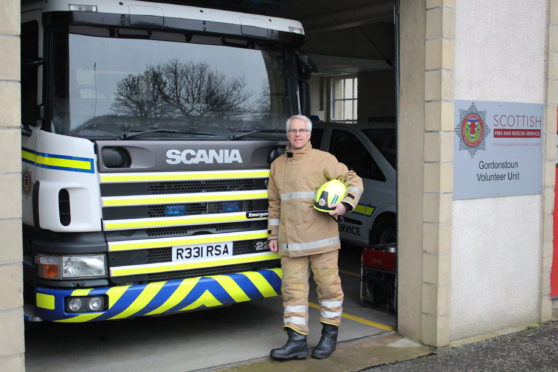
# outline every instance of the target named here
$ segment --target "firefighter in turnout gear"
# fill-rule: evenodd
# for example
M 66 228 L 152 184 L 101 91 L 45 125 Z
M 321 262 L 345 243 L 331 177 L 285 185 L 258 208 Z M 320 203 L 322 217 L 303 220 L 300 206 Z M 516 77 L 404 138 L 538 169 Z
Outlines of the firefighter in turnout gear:
M 312 123 L 306 116 L 296 115 L 287 120 L 286 128 L 289 142 L 286 152 L 273 161 L 268 187 L 269 208 L 268 233 L 269 248 L 274 252 L 279 252 L 283 271 L 282 290 L 284 313 L 284 326 L 288 335 L 288 341 L 283 347 L 271 350 L 270 356 L 275 359 L 307 358 L 308 351 L 306 337 L 309 331 L 308 324 L 308 302 L 310 267 L 317 286 L 317 291 L 320 308 L 320 320 L 323 326 L 321 339 L 312 353 L 312 357 L 320 359 L 329 357 L 336 348 L 338 329 L 341 322 L 343 295 L 338 269 L 338 252 L 340 245 L 337 217 L 355 208 L 363 191 L 362 180 L 331 154 L 312 148 L 310 141 Z M 339 202 L 331 206 L 330 212 L 321 212 L 313 208 L 314 195 L 321 185 L 332 179 L 338 179 L 345 183 L 348 187 L 346 196 Z

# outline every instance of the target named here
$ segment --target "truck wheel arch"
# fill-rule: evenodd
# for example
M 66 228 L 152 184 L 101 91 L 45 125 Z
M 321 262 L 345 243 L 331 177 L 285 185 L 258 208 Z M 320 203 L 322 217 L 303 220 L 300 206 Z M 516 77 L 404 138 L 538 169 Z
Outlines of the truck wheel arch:
M 378 216 L 375 220 L 370 231 L 369 244 L 377 244 L 396 243 L 397 237 L 397 221 L 396 214 L 392 212 L 385 212 Z

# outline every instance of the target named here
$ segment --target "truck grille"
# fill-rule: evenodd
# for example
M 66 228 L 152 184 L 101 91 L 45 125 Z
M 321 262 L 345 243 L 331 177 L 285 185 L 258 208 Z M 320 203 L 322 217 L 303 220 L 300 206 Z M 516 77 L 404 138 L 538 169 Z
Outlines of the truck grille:
M 252 190 L 256 188 L 257 180 L 237 180 L 229 181 L 220 180 L 216 181 L 173 182 L 165 183 L 150 183 L 146 186 L 150 192 L 154 194 L 181 193 L 201 192 L 220 191 L 243 190 Z
M 136 206 L 125 207 L 105 208 L 103 211 L 103 219 L 123 219 L 138 218 L 159 217 L 174 216 L 197 215 L 216 213 L 226 213 L 230 211 L 244 211 L 267 210 L 267 200 L 258 200 L 256 201 L 235 201 L 231 202 L 209 203 L 176 204 L 162 205 Z
M 150 194 L 150 195 L 173 194 L 187 193 L 208 192 L 240 191 L 253 190 L 262 188 L 266 188 L 265 179 L 249 179 L 245 180 L 210 180 L 188 181 L 153 182 L 133 184 L 127 184 L 125 189 L 122 188 L 122 184 L 101 184 L 101 192 L 103 196 L 121 196 L 134 194 L 139 195 Z
M 213 233 L 224 232 L 245 231 L 267 229 L 267 221 L 255 221 L 253 222 L 236 223 L 214 224 L 208 227 L 207 225 L 201 226 L 177 227 L 173 228 L 151 229 L 146 229 L 146 234 L 151 237 L 165 237 L 185 235 L 189 235 L 193 231 L 197 231 L 210 229 Z
M 103 223 L 109 249 L 109 268 L 114 281 L 120 283 L 124 281 L 129 283 L 183 278 L 279 266 L 278 256 L 270 255 L 266 244 L 267 228 L 267 200 L 266 181 L 269 170 L 255 170 L 256 177 L 243 176 L 240 171 L 223 171 L 224 180 L 204 179 L 204 172 L 197 172 L 187 180 L 183 181 L 168 180 L 177 173 L 145 173 L 145 178 L 149 178 L 150 182 L 132 182 L 122 173 L 123 182 L 118 180 L 118 174 L 105 178 L 101 175 L 101 188 Z M 188 261 L 172 262 L 172 246 L 184 247 L 217 244 L 221 242 L 233 242 L 233 257 L 247 256 L 238 260 L 230 258 L 225 260 L 222 266 L 206 267 L 201 264 L 190 265 Z M 159 176 L 161 181 L 152 181 Z M 245 178 L 236 179 L 239 174 Z M 198 173 L 201 179 L 196 179 Z

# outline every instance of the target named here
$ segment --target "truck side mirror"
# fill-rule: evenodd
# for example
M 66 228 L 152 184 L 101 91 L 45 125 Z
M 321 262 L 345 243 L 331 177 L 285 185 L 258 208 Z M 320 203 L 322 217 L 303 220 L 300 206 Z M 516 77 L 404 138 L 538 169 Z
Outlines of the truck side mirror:
M 317 67 L 308 55 L 300 51 L 296 51 L 297 68 L 299 76 L 298 86 L 300 94 L 300 103 L 301 113 L 309 116 L 310 110 L 310 95 L 309 88 L 307 80 L 310 79 L 312 72 L 316 72 L 318 71 Z
M 305 80 L 310 79 L 312 72 L 317 72 L 318 68 L 308 55 L 300 51 L 296 51 L 297 61 L 297 66 L 300 77 Z
M 43 59 L 41 58 L 34 58 L 36 59 L 27 60 L 23 61 L 23 67 L 26 68 L 37 68 L 38 66 L 43 64 Z
M 32 135 L 32 131 L 29 125 L 25 124 L 21 124 L 21 134 L 26 137 L 30 137 Z
M 32 58 L 22 60 L 22 69 L 21 73 L 22 83 L 21 110 L 21 117 L 22 121 L 21 130 L 23 136 L 31 136 L 31 127 L 34 127 L 38 125 L 38 121 L 44 119 L 42 106 L 37 106 L 38 69 L 43 63 L 43 58 Z

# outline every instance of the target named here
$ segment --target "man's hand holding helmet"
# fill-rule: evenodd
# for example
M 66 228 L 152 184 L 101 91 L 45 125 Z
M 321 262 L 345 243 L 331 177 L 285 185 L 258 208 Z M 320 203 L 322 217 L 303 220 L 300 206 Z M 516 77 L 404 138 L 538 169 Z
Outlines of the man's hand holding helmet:
M 327 213 L 332 216 L 340 216 L 346 213 L 347 212 L 347 208 L 344 203 L 337 203 L 330 206 L 330 208 L 334 208 L 333 209 Z

